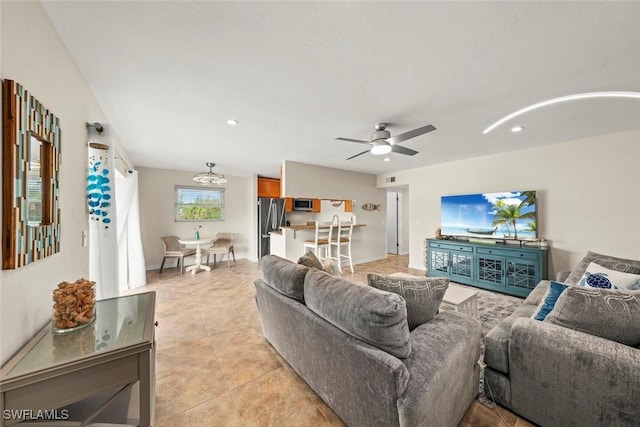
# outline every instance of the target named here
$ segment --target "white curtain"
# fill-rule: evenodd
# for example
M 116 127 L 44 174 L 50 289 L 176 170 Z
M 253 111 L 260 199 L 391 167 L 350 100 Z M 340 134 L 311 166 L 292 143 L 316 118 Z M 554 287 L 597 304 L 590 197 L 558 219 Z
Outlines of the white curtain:
M 144 286 L 146 282 L 146 268 L 141 237 L 138 192 L 138 171 L 128 171 L 123 175 L 118 169 L 116 175 L 117 238 L 118 260 L 118 271 L 119 275 L 118 282 L 120 291 Z
M 97 300 L 119 296 L 118 281 L 118 258 L 116 238 L 116 210 L 114 194 L 114 159 L 113 150 L 109 143 L 91 141 L 88 145 L 88 160 L 87 195 L 89 214 L 89 270 L 90 280 L 96 281 L 96 296 Z

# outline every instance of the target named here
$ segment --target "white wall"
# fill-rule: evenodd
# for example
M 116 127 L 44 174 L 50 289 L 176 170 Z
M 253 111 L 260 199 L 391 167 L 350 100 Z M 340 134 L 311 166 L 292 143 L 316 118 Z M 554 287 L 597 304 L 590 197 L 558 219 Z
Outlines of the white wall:
M 539 237 L 547 239 L 551 244 L 549 272 L 552 278 L 557 271 L 572 269 L 588 250 L 627 258 L 640 259 L 640 228 L 638 222 L 640 207 L 640 129 L 534 148 L 393 173 L 378 175 L 378 186 L 385 187 L 385 177 L 396 176 L 395 185 L 408 185 L 410 202 L 410 267 L 424 269 L 424 238 L 433 237 L 440 223 L 440 199 L 442 195 L 520 190 L 536 190 L 538 198 L 538 217 Z
M 335 169 L 284 160 L 282 181 L 283 197 L 301 197 L 343 200 L 355 200 L 354 213 L 357 224 L 367 224 L 359 232 L 361 236 L 356 253 L 356 245 L 352 247 L 354 259 L 363 262 L 386 258 L 386 222 L 385 217 L 386 191 L 376 187 L 376 176 L 374 175 Z M 366 203 L 373 203 L 382 207 L 382 211 L 365 211 L 360 207 Z
M 52 318 L 52 290 L 62 281 L 69 281 L 88 276 L 88 247 L 82 247 L 82 232 L 88 229 L 88 219 L 86 206 L 86 182 L 87 142 L 89 138 L 85 122 L 105 122 L 105 116 L 51 23 L 39 2 L 4 2 L 0 3 L 1 77 L 14 80 L 21 84 L 60 119 L 62 135 L 61 147 L 60 194 L 61 218 L 61 248 L 59 253 L 15 270 L 3 270 L 0 276 L 0 358 L 2 364 Z M 120 146 L 114 134 L 110 142 Z M 121 153 L 126 156 L 126 152 L 120 148 Z
M 139 176 L 139 193 L 141 224 L 141 231 L 147 269 L 159 269 L 163 255 L 161 236 L 174 235 L 182 237 L 193 237 L 193 224 L 202 225 L 200 232 L 201 237 L 212 236 L 219 232 L 234 232 L 234 247 L 237 258 L 246 258 L 254 260 L 258 257 L 255 248 L 256 221 L 256 200 L 255 177 L 226 176 L 229 182 L 223 186 L 225 190 L 225 220 L 213 222 L 176 222 L 174 218 L 174 185 L 198 186 L 192 180 L 193 175 L 199 171 L 189 172 L 149 168 L 138 168 Z M 175 266 L 175 260 L 166 262 L 170 266 Z

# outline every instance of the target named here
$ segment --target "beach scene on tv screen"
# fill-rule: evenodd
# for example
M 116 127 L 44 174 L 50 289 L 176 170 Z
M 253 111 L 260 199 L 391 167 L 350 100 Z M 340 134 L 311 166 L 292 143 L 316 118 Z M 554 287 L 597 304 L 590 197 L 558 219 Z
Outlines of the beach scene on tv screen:
M 536 211 L 536 191 L 513 191 L 504 192 L 441 196 L 441 231 L 443 235 L 508 239 L 525 239 L 536 238 L 537 234 Z

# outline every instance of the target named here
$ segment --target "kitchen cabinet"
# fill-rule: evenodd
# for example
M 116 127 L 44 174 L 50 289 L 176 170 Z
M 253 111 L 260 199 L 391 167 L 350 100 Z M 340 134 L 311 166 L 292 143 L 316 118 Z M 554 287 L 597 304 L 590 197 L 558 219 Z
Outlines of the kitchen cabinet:
M 312 212 L 316 213 L 321 212 L 321 200 L 319 199 L 312 199 Z
M 285 198 L 285 212 L 293 212 L 293 198 Z
M 276 198 L 280 198 L 281 193 L 280 188 L 281 183 L 279 179 L 260 177 L 258 177 L 258 181 L 257 185 L 258 189 L 258 197 Z
M 546 279 L 548 275 L 547 266 L 548 248 L 526 247 L 450 241 L 427 239 L 426 247 L 427 259 L 427 276 L 434 276 L 447 277 L 453 281 L 507 294 L 523 297 L 527 296 L 540 280 Z
M 353 212 L 353 200 L 345 200 L 344 203 L 344 211 L 347 212 Z

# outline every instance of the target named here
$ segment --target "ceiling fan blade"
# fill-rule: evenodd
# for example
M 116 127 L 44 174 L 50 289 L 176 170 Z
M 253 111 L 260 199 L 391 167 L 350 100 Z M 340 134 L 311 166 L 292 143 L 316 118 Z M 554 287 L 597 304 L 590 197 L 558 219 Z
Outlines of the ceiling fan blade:
M 385 140 L 392 144 L 396 144 L 407 140 L 421 135 L 432 131 L 437 129 L 433 125 L 428 125 L 420 128 L 418 128 L 389 138 Z
M 359 143 L 363 143 L 370 144 L 370 141 L 359 140 L 355 139 L 338 137 L 334 139 L 338 140 L 352 142 Z
M 365 150 L 367 151 L 364 151 L 348 158 L 345 160 L 350 160 L 354 158 L 370 152 L 370 150 Z
M 400 154 L 410 155 L 412 156 L 419 153 L 417 151 L 401 146 L 397 145 L 391 145 L 392 151 L 393 152 Z

